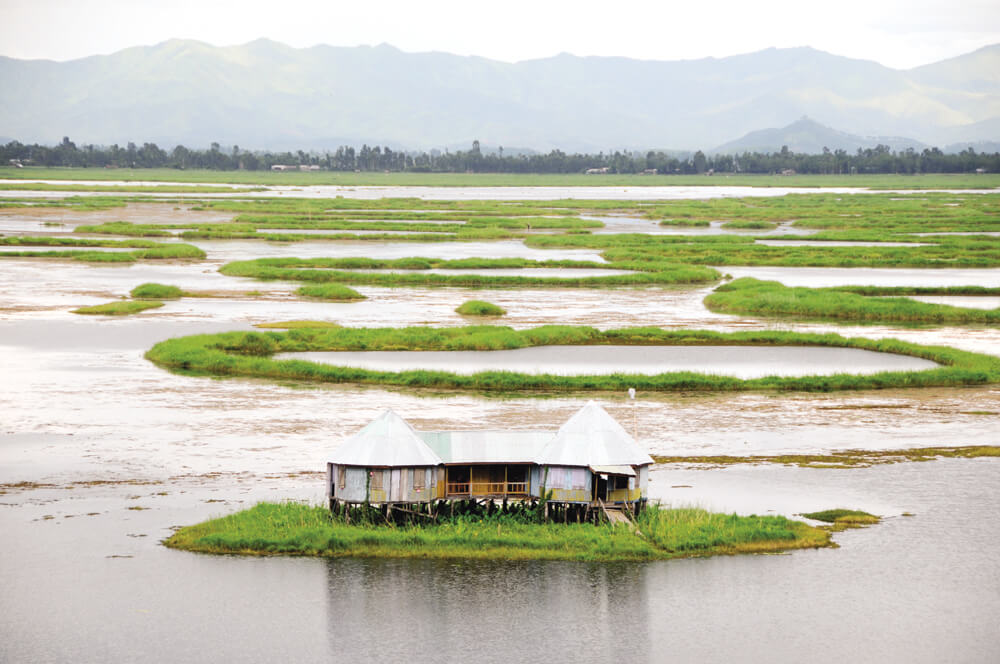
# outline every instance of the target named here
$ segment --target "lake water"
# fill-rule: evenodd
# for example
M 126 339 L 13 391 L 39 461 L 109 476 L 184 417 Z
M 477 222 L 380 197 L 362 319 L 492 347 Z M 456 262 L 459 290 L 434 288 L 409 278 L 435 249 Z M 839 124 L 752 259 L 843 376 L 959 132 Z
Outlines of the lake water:
M 658 467 L 651 474 L 651 495 L 670 503 L 743 513 L 787 514 L 844 506 L 886 515 L 881 526 L 835 535 L 840 549 L 630 565 L 384 561 L 217 557 L 165 550 L 159 543 L 174 527 L 233 512 L 261 500 L 323 501 L 322 467 L 330 451 L 388 407 L 421 429 L 537 429 L 558 427 L 594 394 L 558 394 L 509 398 L 338 385 L 280 384 L 254 380 L 215 380 L 169 373 L 143 359 L 152 344 L 175 336 L 251 329 L 256 322 L 302 318 L 364 326 L 468 324 L 454 309 L 466 299 L 487 299 L 510 311 L 499 323 L 517 328 L 561 323 L 610 328 L 640 325 L 718 330 L 793 330 L 939 344 L 1000 355 L 1000 328 L 985 326 L 905 328 L 880 325 L 840 325 L 714 314 L 701 303 L 712 287 L 505 290 L 358 287 L 370 299 L 352 304 L 301 301 L 292 294 L 300 284 L 223 277 L 217 270 L 225 261 L 263 256 L 494 257 L 601 259 L 595 252 L 533 250 L 516 241 L 449 243 L 198 241 L 210 256 L 202 262 L 148 261 L 118 266 L 7 257 L 0 266 L 0 662 L 355 661 L 373 657 L 507 663 L 515 655 L 576 662 L 637 661 L 991 662 L 1000 660 L 1000 558 L 996 546 L 1000 460 L 949 460 L 839 471 L 771 466 L 718 468 Z M 641 393 L 633 404 L 623 395 L 596 395 L 650 453 L 667 455 L 768 454 L 999 444 L 1000 386 L 827 393 Z M 901 285 L 1000 285 L 999 270 L 914 270 L 726 268 L 722 271 L 820 285 L 880 282 Z M 138 203 L 108 211 L 36 210 L 0 211 L 0 227 L 65 233 L 78 223 L 227 219 L 225 214 Z M 223 299 L 186 298 L 129 318 L 77 317 L 70 309 L 117 299 L 147 280 L 220 293 Z M 803 356 L 797 370 L 814 366 Z
M 792 346 L 560 346 L 556 345 L 497 351 L 374 351 L 352 352 L 305 352 L 279 354 L 275 359 L 300 359 L 327 364 L 379 371 L 434 370 L 468 375 L 484 371 L 507 371 L 534 375 L 549 374 L 562 376 L 628 374 L 651 375 L 674 372 L 692 372 L 750 378 L 777 376 L 830 375 L 841 373 L 871 374 L 886 371 L 907 371 L 934 368 L 938 364 L 919 358 L 847 348 Z

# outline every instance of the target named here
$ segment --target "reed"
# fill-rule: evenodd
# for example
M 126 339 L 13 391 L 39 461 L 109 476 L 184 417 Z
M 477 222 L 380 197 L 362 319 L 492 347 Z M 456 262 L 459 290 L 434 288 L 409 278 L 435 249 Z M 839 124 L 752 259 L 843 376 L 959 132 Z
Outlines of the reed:
M 986 310 L 920 302 L 902 297 L 877 297 L 860 295 L 845 288 L 823 288 L 787 287 L 775 281 L 762 281 L 751 278 L 742 278 L 720 286 L 703 300 L 708 309 L 715 312 L 842 321 L 971 324 L 997 324 L 1000 320 L 1000 309 Z

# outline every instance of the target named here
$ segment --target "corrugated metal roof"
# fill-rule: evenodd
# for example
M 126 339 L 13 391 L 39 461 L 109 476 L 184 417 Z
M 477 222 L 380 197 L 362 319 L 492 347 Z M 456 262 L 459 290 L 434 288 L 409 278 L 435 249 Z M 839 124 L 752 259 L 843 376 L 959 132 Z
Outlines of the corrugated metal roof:
M 621 465 L 591 465 L 590 469 L 594 474 L 622 475 L 634 477 L 636 474 L 631 466 Z
M 417 431 L 417 435 L 447 464 L 454 463 L 534 463 L 539 453 L 557 432 L 551 431 Z
M 437 466 L 443 462 L 440 458 L 417 434 L 407 422 L 391 410 L 386 410 L 359 432 L 347 440 L 331 455 L 330 462 L 343 465 L 366 466 L 398 466 L 402 467 L 425 466 Z
M 654 463 L 652 459 L 621 426 L 596 402 L 590 401 L 566 422 L 537 458 L 537 463 L 544 465 L 584 466 L 599 465 L 641 465 Z
M 385 411 L 363 429 L 343 443 L 330 458 L 331 463 L 359 466 L 383 466 L 406 467 L 462 463 L 536 463 L 542 465 L 588 467 L 596 472 L 623 475 L 634 474 L 628 466 L 650 464 L 654 461 L 619 424 L 595 402 L 590 401 L 557 431 L 415 431 L 406 421 L 390 410 Z M 617 470 L 596 470 L 601 467 L 613 467 Z

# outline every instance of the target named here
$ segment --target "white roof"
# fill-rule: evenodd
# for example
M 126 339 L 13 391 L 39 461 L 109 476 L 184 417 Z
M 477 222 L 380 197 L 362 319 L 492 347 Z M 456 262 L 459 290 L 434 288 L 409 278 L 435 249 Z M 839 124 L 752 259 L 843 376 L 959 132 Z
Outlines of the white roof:
M 552 430 L 546 431 L 478 431 L 418 431 L 417 435 L 447 464 L 494 463 L 534 463 L 538 454 L 557 432 Z
M 331 456 L 329 461 L 335 464 L 372 467 L 383 466 L 405 467 L 422 466 L 436 466 L 442 463 L 441 459 L 417 434 L 407 422 L 391 410 L 386 410 L 359 432 L 342 443 Z
M 536 461 L 539 465 L 570 466 L 603 466 L 652 464 L 653 460 L 625 430 L 622 426 L 594 401 L 590 401 L 564 424 L 553 439 L 543 448 Z

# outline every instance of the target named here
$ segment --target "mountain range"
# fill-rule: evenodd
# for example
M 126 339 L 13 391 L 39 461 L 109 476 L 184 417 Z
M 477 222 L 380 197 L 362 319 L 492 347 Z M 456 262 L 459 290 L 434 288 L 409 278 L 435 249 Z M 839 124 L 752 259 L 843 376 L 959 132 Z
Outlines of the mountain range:
M 515 63 L 441 53 L 406 53 L 390 46 L 292 48 L 266 39 L 224 48 L 187 40 L 172 41 L 64 62 L 0 58 L 0 134 L 26 142 L 54 143 L 68 135 L 79 144 L 143 143 L 204 147 L 212 142 L 252 149 L 330 149 L 342 144 L 385 144 L 397 149 L 423 149 L 470 145 L 476 139 L 491 146 L 514 145 L 540 150 L 597 151 L 659 147 L 683 150 L 725 148 L 726 142 L 764 127 L 783 127 L 806 115 L 819 126 L 838 127 L 840 136 L 902 137 L 900 145 L 946 145 L 1000 140 L 1000 45 L 905 71 L 807 48 L 771 49 L 731 57 L 676 61 L 649 61 L 610 57 L 579 57 L 567 54 Z M 767 135 L 752 135 L 741 140 L 769 142 Z

